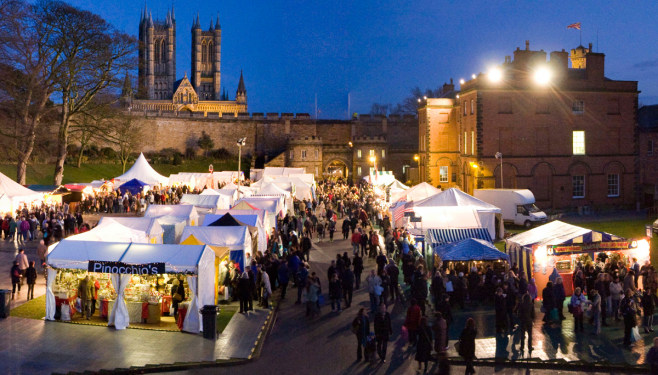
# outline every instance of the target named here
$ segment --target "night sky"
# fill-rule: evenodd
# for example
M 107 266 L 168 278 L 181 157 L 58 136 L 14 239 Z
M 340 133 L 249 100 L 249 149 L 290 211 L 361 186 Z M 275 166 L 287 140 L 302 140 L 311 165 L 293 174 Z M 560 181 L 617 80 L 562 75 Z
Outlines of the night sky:
M 395 104 L 407 96 L 411 87 L 436 88 L 453 77 L 456 82 L 474 73 L 486 72 L 491 65 L 500 63 L 528 38 L 532 50 L 550 51 L 575 48 L 579 43 L 579 31 L 565 29 L 568 24 L 581 22 L 583 46 L 592 41 L 595 52 L 606 53 L 606 76 L 611 79 L 639 81 L 640 101 L 644 104 L 658 103 L 658 31 L 656 27 L 657 1 L 518 1 L 362 0 L 358 1 L 268 0 L 216 1 L 189 0 L 176 3 L 177 39 L 177 75 L 180 79 L 186 71 L 190 74 L 190 49 L 192 21 L 199 11 L 202 29 L 208 29 L 211 17 L 219 13 L 222 30 L 222 85 L 234 98 L 241 68 L 244 72 L 250 112 L 314 112 L 316 93 L 321 118 L 347 118 L 348 93 L 351 93 L 351 112 L 368 113 L 372 102 Z M 97 1 L 71 0 L 72 4 L 96 13 L 126 32 L 137 36 L 142 2 L 133 0 Z M 171 2 L 149 1 L 154 18 L 164 19 Z

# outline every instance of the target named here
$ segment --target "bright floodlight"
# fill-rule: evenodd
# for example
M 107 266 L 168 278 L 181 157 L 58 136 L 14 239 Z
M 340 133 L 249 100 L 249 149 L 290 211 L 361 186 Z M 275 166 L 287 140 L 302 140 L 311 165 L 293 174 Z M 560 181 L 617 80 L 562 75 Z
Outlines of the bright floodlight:
M 464 84 L 465 82 L 465 80 L 464 79 L 460 79 L 459 83 L 460 81 L 460 84 Z
M 474 74 L 472 74 L 472 78 L 475 79 L 476 77 L 476 75 Z
M 497 82 L 501 80 L 502 78 L 502 73 L 499 69 L 495 68 L 489 72 L 489 79 L 494 82 Z
M 377 159 L 373 156 L 372 155 L 369 159 L 370 161 L 374 163 L 376 160 Z
M 419 98 L 417 99 L 420 104 L 421 100 L 421 99 Z
M 539 68 L 541 69 L 536 70 L 534 74 L 534 78 L 537 83 L 541 85 L 545 85 L 549 83 L 551 78 L 551 73 L 548 69 L 544 68 Z
M 427 96 L 424 96 L 423 99 L 426 100 L 427 100 Z

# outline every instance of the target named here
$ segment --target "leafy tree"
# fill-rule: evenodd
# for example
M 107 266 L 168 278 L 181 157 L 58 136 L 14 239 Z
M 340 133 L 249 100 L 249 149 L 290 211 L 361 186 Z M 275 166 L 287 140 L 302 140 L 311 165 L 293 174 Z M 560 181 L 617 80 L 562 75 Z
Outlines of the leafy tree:
M 205 151 L 203 155 L 208 156 L 208 152 L 214 148 L 214 142 L 210 136 L 204 131 L 202 131 L 202 136 L 198 139 L 197 144 L 199 147 Z

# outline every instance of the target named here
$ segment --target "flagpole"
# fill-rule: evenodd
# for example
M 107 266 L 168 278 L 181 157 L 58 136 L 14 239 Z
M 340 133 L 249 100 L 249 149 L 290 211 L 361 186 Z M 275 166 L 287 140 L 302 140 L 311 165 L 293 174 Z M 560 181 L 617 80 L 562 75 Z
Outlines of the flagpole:
M 579 26 L 580 40 L 580 44 L 582 47 L 582 30 Z

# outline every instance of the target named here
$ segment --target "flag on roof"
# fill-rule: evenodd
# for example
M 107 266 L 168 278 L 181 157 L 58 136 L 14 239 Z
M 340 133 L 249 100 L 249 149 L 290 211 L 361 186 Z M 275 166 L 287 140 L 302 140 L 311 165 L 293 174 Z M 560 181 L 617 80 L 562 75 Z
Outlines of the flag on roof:
M 580 30 L 581 28 L 581 23 L 579 22 L 575 23 L 574 23 L 567 26 L 567 29 L 576 29 Z
M 394 215 L 394 219 L 396 222 L 404 217 L 404 213 L 407 212 L 413 212 L 413 208 L 414 204 L 413 202 L 406 202 L 403 207 L 400 207 L 395 210 Z

